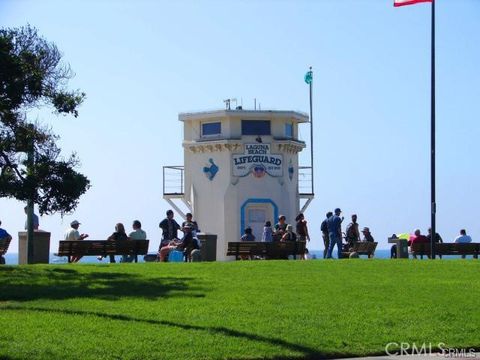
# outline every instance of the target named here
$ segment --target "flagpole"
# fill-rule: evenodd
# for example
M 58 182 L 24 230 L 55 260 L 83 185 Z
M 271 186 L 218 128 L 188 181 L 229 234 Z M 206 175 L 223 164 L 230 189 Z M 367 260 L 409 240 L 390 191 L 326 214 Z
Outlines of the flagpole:
M 310 136 L 310 147 L 311 167 L 311 176 L 312 182 L 311 184 L 312 194 L 314 194 L 314 175 L 313 154 L 313 122 L 312 101 L 312 91 L 313 75 L 312 68 L 311 65 L 309 69 L 312 76 L 312 81 L 310 81 L 309 86 L 309 91 L 310 111 L 310 123 L 311 127 Z
M 431 6 L 432 10 L 431 21 L 431 258 L 435 260 L 436 222 L 436 218 L 435 179 L 435 0 L 433 0 Z

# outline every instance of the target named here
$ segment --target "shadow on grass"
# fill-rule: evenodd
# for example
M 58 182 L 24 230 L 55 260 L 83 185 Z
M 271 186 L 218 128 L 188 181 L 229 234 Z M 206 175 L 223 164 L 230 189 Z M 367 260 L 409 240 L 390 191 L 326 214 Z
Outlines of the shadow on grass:
M 28 301 L 40 299 L 46 299 L 59 300 L 73 298 L 98 298 L 108 300 L 116 300 L 122 298 L 144 298 L 154 300 L 169 297 L 204 297 L 204 290 L 198 283 L 198 279 L 183 277 L 146 277 L 132 273 L 99 271 L 86 273 L 71 269 L 54 268 L 50 269 L 35 269 L 24 267 L 6 267 L 0 270 L 0 301 Z
M 99 312 L 78 310 L 58 309 L 49 309 L 37 307 L 29 307 L 14 305 L 1 306 L 1 310 L 14 310 L 64 314 L 71 315 L 94 316 L 105 319 L 119 321 L 145 323 L 155 325 L 166 326 L 178 328 L 185 330 L 196 330 L 230 337 L 246 339 L 251 341 L 269 344 L 299 353 L 301 354 L 294 356 L 281 356 L 267 357 L 268 359 L 277 360 L 300 359 L 310 360 L 317 359 L 329 359 L 342 357 L 341 354 L 324 353 L 313 348 L 299 344 L 292 343 L 279 338 L 269 337 L 231 329 L 224 327 L 210 327 L 176 323 L 165 320 L 142 319 L 120 314 L 107 314 Z M 259 356 L 258 359 L 265 359 L 265 356 Z M 255 359 L 250 356 L 249 359 Z M 227 358 L 232 360 L 236 358 Z

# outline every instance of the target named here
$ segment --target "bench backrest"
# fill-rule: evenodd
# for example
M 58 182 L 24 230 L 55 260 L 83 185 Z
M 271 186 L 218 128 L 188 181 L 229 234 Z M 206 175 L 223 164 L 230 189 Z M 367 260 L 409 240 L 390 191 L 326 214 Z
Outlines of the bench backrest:
M 227 255 L 235 255 L 239 254 L 244 255 L 264 255 L 266 248 L 266 243 L 262 242 L 241 241 L 243 242 L 229 242 L 227 249 Z
M 87 256 L 90 255 L 134 255 L 132 254 L 144 255 L 148 253 L 148 248 L 149 240 L 125 240 L 121 241 L 93 240 L 89 240 L 67 241 L 63 240 L 59 242 L 59 248 L 58 255 L 63 256 L 75 254 Z
M 283 258 L 289 255 L 302 255 L 305 251 L 306 245 L 305 241 L 270 242 L 253 242 L 246 241 L 242 242 L 228 242 L 227 251 L 227 255 L 266 255 L 272 258 Z
M 11 240 L 11 238 L 10 237 L 0 238 L 0 256 L 1 256 L 5 255 L 8 250 Z
M 353 247 L 352 252 L 362 253 L 369 254 L 374 253 L 375 250 L 378 243 L 376 242 L 369 242 L 361 241 L 363 242 L 358 242 L 354 243 Z
M 480 243 L 435 243 L 435 252 L 440 255 L 445 255 L 452 254 L 450 255 L 463 254 L 478 254 L 480 250 Z M 427 255 L 431 253 L 431 243 L 417 243 L 411 245 L 410 251 L 418 255 Z

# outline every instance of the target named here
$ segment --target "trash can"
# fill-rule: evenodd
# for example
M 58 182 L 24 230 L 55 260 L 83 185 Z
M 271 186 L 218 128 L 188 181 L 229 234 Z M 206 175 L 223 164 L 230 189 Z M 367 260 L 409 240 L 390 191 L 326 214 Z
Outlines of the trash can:
M 213 234 L 202 233 L 198 233 L 197 236 L 201 243 L 201 247 L 200 249 L 202 257 L 202 261 L 216 261 L 217 238 L 217 235 Z
M 396 254 L 397 254 L 396 258 L 398 259 L 403 258 L 407 258 L 409 257 L 408 248 L 408 241 L 405 239 L 393 238 L 389 238 L 387 242 L 396 244 Z
M 48 264 L 50 255 L 50 237 L 52 233 L 40 230 L 35 230 L 33 236 L 33 263 L 44 263 Z M 18 252 L 19 256 L 18 261 L 20 265 L 28 263 L 28 255 L 27 232 L 25 231 L 18 232 L 19 244 Z

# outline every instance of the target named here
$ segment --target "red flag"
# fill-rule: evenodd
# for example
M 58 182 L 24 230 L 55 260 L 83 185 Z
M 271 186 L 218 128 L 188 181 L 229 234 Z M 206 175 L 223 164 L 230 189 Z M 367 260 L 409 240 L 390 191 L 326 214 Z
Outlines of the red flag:
M 394 0 L 394 6 L 397 7 L 401 6 L 410 5 L 418 3 L 427 2 L 433 2 L 433 0 Z

